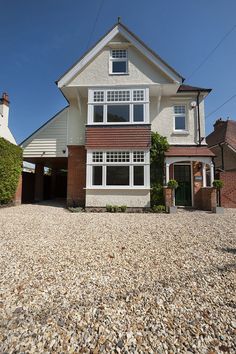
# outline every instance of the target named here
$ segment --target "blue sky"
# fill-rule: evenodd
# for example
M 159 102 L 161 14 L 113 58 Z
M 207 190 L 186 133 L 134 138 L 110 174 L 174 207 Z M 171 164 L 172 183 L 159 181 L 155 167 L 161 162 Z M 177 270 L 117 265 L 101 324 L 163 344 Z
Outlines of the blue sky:
M 10 128 L 19 143 L 58 111 L 67 104 L 54 82 L 83 54 L 87 47 L 91 32 L 102 0 L 0 0 L 1 17 L 0 26 L 1 39 L 0 60 L 0 91 L 8 91 L 10 98 Z M 144 1 L 136 0 L 104 0 L 100 15 L 90 42 L 90 46 L 97 40 L 117 21 L 117 17 L 121 16 L 122 22 L 143 40 L 165 60 L 186 78 L 187 78 L 226 33 L 235 24 L 236 0 L 148 0 Z M 205 102 L 207 115 L 234 94 L 236 94 L 236 28 L 201 68 L 186 83 L 214 89 Z M 206 120 L 207 134 L 211 131 L 215 119 L 220 116 L 236 119 L 236 97 Z

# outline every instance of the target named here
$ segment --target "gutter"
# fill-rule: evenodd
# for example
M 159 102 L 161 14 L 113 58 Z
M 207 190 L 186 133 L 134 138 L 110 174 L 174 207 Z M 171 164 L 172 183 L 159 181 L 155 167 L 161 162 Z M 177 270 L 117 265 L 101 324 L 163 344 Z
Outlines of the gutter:
M 224 156 L 223 149 L 223 145 L 224 144 L 220 143 L 218 144 L 221 150 L 221 167 L 223 171 L 224 169 Z

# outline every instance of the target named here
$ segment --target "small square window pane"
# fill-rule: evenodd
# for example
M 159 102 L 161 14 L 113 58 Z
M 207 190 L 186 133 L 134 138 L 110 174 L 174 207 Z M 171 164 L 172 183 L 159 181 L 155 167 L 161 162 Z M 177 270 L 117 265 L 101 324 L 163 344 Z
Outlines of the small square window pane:
M 185 106 L 181 105 L 177 105 L 179 106 L 174 106 L 174 110 L 175 114 L 185 114 Z
M 185 130 L 185 116 L 176 116 L 175 119 L 175 129 L 178 130 Z
M 103 106 L 101 105 L 97 106 L 94 106 L 94 112 L 93 121 L 96 122 L 103 122 Z
M 134 105 L 134 116 L 133 118 L 134 122 L 143 122 L 144 120 L 144 106 L 142 105 Z
M 134 166 L 134 185 L 139 186 L 137 185 L 142 186 L 144 185 L 144 166 Z
M 108 105 L 107 108 L 107 121 L 110 122 L 129 122 L 129 105 Z
M 106 184 L 109 185 L 118 185 L 116 186 L 124 185 L 128 186 L 129 184 L 129 166 L 107 166 L 107 177 L 106 175 L 107 180 Z
M 125 61 L 113 61 L 112 64 L 112 72 L 115 73 L 126 73 L 127 71 L 127 62 Z
M 93 166 L 92 180 L 92 184 L 95 185 L 102 185 L 102 166 Z

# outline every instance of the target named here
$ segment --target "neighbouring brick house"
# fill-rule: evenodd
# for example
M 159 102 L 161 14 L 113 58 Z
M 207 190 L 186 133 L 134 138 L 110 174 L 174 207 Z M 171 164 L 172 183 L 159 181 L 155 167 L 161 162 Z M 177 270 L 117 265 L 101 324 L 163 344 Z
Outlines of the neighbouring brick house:
M 129 207 L 141 208 L 150 207 L 150 159 L 149 154 L 151 138 L 151 131 L 156 131 L 167 138 L 170 146 L 165 158 L 165 184 L 170 178 L 174 178 L 180 183 L 176 195 L 175 205 L 203 207 L 203 201 L 210 198 L 211 188 L 207 188 L 206 169 L 210 171 L 210 186 L 214 178 L 213 154 L 208 148 L 205 141 L 205 123 L 204 100 L 211 90 L 183 84 L 184 78 L 155 53 L 123 24 L 118 23 L 102 38 L 71 68 L 57 81 L 57 86 L 68 101 L 68 105 L 29 137 L 22 142 L 24 153 L 24 160 L 36 164 L 35 177 L 35 200 L 43 200 L 43 172 L 45 166 L 52 169 L 52 189 L 55 197 L 55 185 L 58 173 L 62 170 L 67 170 L 67 187 L 65 191 L 68 205 L 84 205 L 88 207 L 104 207 L 108 204 L 125 205 Z
M 224 186 L 221 192 L 221 202 L 222 206 L 227 207 L 231 207 L 236 208 L 236 121 L 230 120 L 224 120 L 221 118 L 215 122 L 214 126 L 214 130 L 206 137 L 206 141 L 211 151 L 215 154 L 215 159 L 214 157 L 216 172 L 216 177 L 222 179 L 224 183 Z

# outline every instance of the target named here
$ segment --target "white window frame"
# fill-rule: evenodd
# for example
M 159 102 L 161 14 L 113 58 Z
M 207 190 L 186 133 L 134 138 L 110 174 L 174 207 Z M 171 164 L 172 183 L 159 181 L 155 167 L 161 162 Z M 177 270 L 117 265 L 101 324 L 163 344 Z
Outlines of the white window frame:
M 172 108 L 173 112 L 173 130 L 174 134 L 188 134 L 189 130 L 188 129 L 188 111 L 186 103 L 185 103 L 177 102 L 179 103 L 174 103 Z M 175 124 L 175 118 L 179 116 L 184 116 L 185 118 L 185 129 L 176 129 Z M 185 114 L 181 113 L 175 113 L 175 107 L 177 107 L 178 106 L 184 106 L 185 108 Z
M 98 89 L 88 89 L 88 105 L 87 120 L 87 124 L 92 125 L 130 125 L 149 124 L 150 120 L 149 113 L 149 88 L 144 88 L 120 88 L 112 89 L 114 88 Z M 111 105 L 129 105 L 129 122 L 107 122 L 107 107 Z M 110 91 L 116 91 L 114 92 L 123 91 L 129 91 L 129 100 L 119 101 L 108 101 L 108 97 L 107 92 Z M 143 111 L 144 119 L 140 122 L 134 121 L 134 105 L 143 105 Z M 103 106 L 103 122 L 93 122 L 94 110 L 94 106 Z M 103 92 L 103 101 L 94 101 L 94 92 Z M 135 91 L 143 91 L 143 97 L 139 96 L 144 99 L 137 100 L 137 96 L 135 97 Z
M 86 175 L 86 189 L 150 189 L 150 155 L 149 150 L 138 149 L 132 150 L 124 149 L 126 150 L 111 149 L 107 150 L 87 150 Z M 121 185 L 106 185 L 106 170 L 107 166 L 129 166 L 129 185 L 119 186 Z M 106 162 L 106 156 L 107 152 L 113 152 L 111 151 L 117 152 L 117 151 L 121 152 L 124 151 L 130 153 L 130 162 Z M 134 166 L 144 166 L 144 185 L 138 186 L 134 184 Z M 93 166 L 102 166 L 102 185 L 93 185 L 92 180 Z M 133 162 L 133 151 L 144 151 L 144 162 Z M 103 153 L 103 162 L 93 162 L 93 152 L 98 152 L 98 151 Z
M 109 61 L 109 75 L 127 75 L 129 74 L 129 70 L 128 65 L 129 67 L 128 54 L 128 50 L 124 48 L 114 49 L 115 48 L 111 49 L 110 48 Z M 113 72 L 113 62 L 125 62 L 126 64 L 126 71 L 124 72 Z M 113 58 L 112 54 L 113 53 L 111 52 L 115 50 L 122 50 L 126 51 L 126 57 L 124 58 Z

